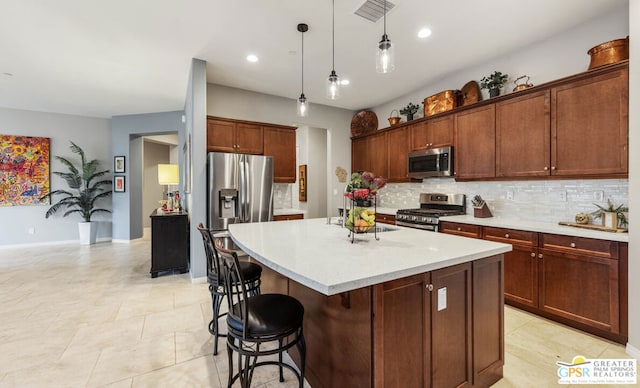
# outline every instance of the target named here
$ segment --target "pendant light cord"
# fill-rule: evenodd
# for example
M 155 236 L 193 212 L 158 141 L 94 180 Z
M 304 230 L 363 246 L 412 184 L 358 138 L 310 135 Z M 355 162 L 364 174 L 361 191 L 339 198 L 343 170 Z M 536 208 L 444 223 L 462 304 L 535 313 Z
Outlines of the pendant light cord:
M 384 30 L 384 34 L 386 37 L 386 0 L 384 0 L 383 3 L 384 4 L 383 7 L 384 11 L 383 13 L 384 17 L 383 20 Z
M 304 94 L 304 32 L 301 32 L 302 36 L 302 61 L 301 82 L 302 86 L 301 89 L 303 96 Z
M 332 69 L 334 72 L 335 68 L 335 0 L 333 0 L 332 3 Z

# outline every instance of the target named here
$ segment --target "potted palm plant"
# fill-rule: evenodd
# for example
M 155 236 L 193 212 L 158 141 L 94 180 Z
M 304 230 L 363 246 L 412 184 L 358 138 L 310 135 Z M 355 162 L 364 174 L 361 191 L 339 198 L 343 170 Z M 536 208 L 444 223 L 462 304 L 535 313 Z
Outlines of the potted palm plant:
M 64 179 L 67 183 L 69 190 L 54 190 L 42 196 L 39 200 L 44 200 L 56 196 L 60 196 L 59 200 L 50 207 L 44 216 L 48 218 L 60 210 L 66 210 L 63 217 L 76 213 L 80 214 L 83 220 L 79 225 L 80 243 L 84 245 L 95 244 L 97 232 L 97 224 L 91 220 L 93 215 L 100 212 L 111 213 L 110 210 L 98 207 L 96 203 L 100 199 L 111 195 L 111 189 L 107 190 L 102 187 L 113 184 L 111 179 L 101 179 L 104 175 L 108 174 L 109 170 L 98 171 L 99 161 L 95 159 L 88 161 L 82 148 L 70 141 L 72 152 L 79 155 L 81 164 L 77 166 L 71 161 L 63 157 L 54 157 L 68 168 L 68 172 L 52 172 Z

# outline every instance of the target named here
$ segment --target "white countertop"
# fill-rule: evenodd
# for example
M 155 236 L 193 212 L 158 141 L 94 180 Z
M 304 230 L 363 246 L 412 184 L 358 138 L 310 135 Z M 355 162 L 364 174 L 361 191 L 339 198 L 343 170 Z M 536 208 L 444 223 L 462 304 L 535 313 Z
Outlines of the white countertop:
M 486 226 L 523 230 L 564 235 L 571 236 L 592 238 L 622 242 L 628 242 L 628 233 L 619 233 L 599 231 L 580 228 L 549 223 L 528 221 L 511 218 L 494 217 L 484 218 L 477 218 L 472 215 L 462 215 L 456 216 L 439 217 L 440 221 L 446 221 Z
M 373 233 L 356 236 L 356 241 L 352 244 L 346 229 L 334 224 L 328 225 L 325 219 L 309 219 L 284 222 L 233 224 L 229 226 L 229 232 L 234 242 L 244 251 L 266 266 L 297 282 L 326 295 L 331 295 L 413 275 L 510 251 L 511 245 L 395 226 L 385 226 L 397 230 L 378 233 L 379 241 L 375 241 Z

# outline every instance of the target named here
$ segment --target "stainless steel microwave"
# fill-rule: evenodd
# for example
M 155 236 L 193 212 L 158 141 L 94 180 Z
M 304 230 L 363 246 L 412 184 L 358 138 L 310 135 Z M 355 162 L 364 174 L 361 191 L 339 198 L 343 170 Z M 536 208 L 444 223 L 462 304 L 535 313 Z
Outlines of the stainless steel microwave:
M 453 176 L 454 172 L 453 167 L 453 147 L 449 146 L 416 151 L 413 151 L 408 154 L 408 177 L 413 178 L 444 177 Z

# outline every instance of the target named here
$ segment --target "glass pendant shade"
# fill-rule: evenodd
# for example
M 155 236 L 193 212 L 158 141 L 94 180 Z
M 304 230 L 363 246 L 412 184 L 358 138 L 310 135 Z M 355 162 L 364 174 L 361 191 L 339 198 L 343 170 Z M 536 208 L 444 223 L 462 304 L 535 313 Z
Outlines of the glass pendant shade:
M 386 34 L 384 34 L 381 40 L 378 44 L 376 68 L 377 73 L 387 73 L 393 71 L 394 67 L 394 46 L 391 42 Z
M 298 100 L 297 101 L 297 115 L 300 117 L 307 117 L 308 115 L 309 104 L 304 94 L 301 94 Z
M 327 94 L 327 98 L 331 100 L 335 100 L 339 98 L 340 94 L 340 87 L 339 89 L 340 80 L 335 71 L 333 69 L 327 81 L 327 88 L 326 90 Z

